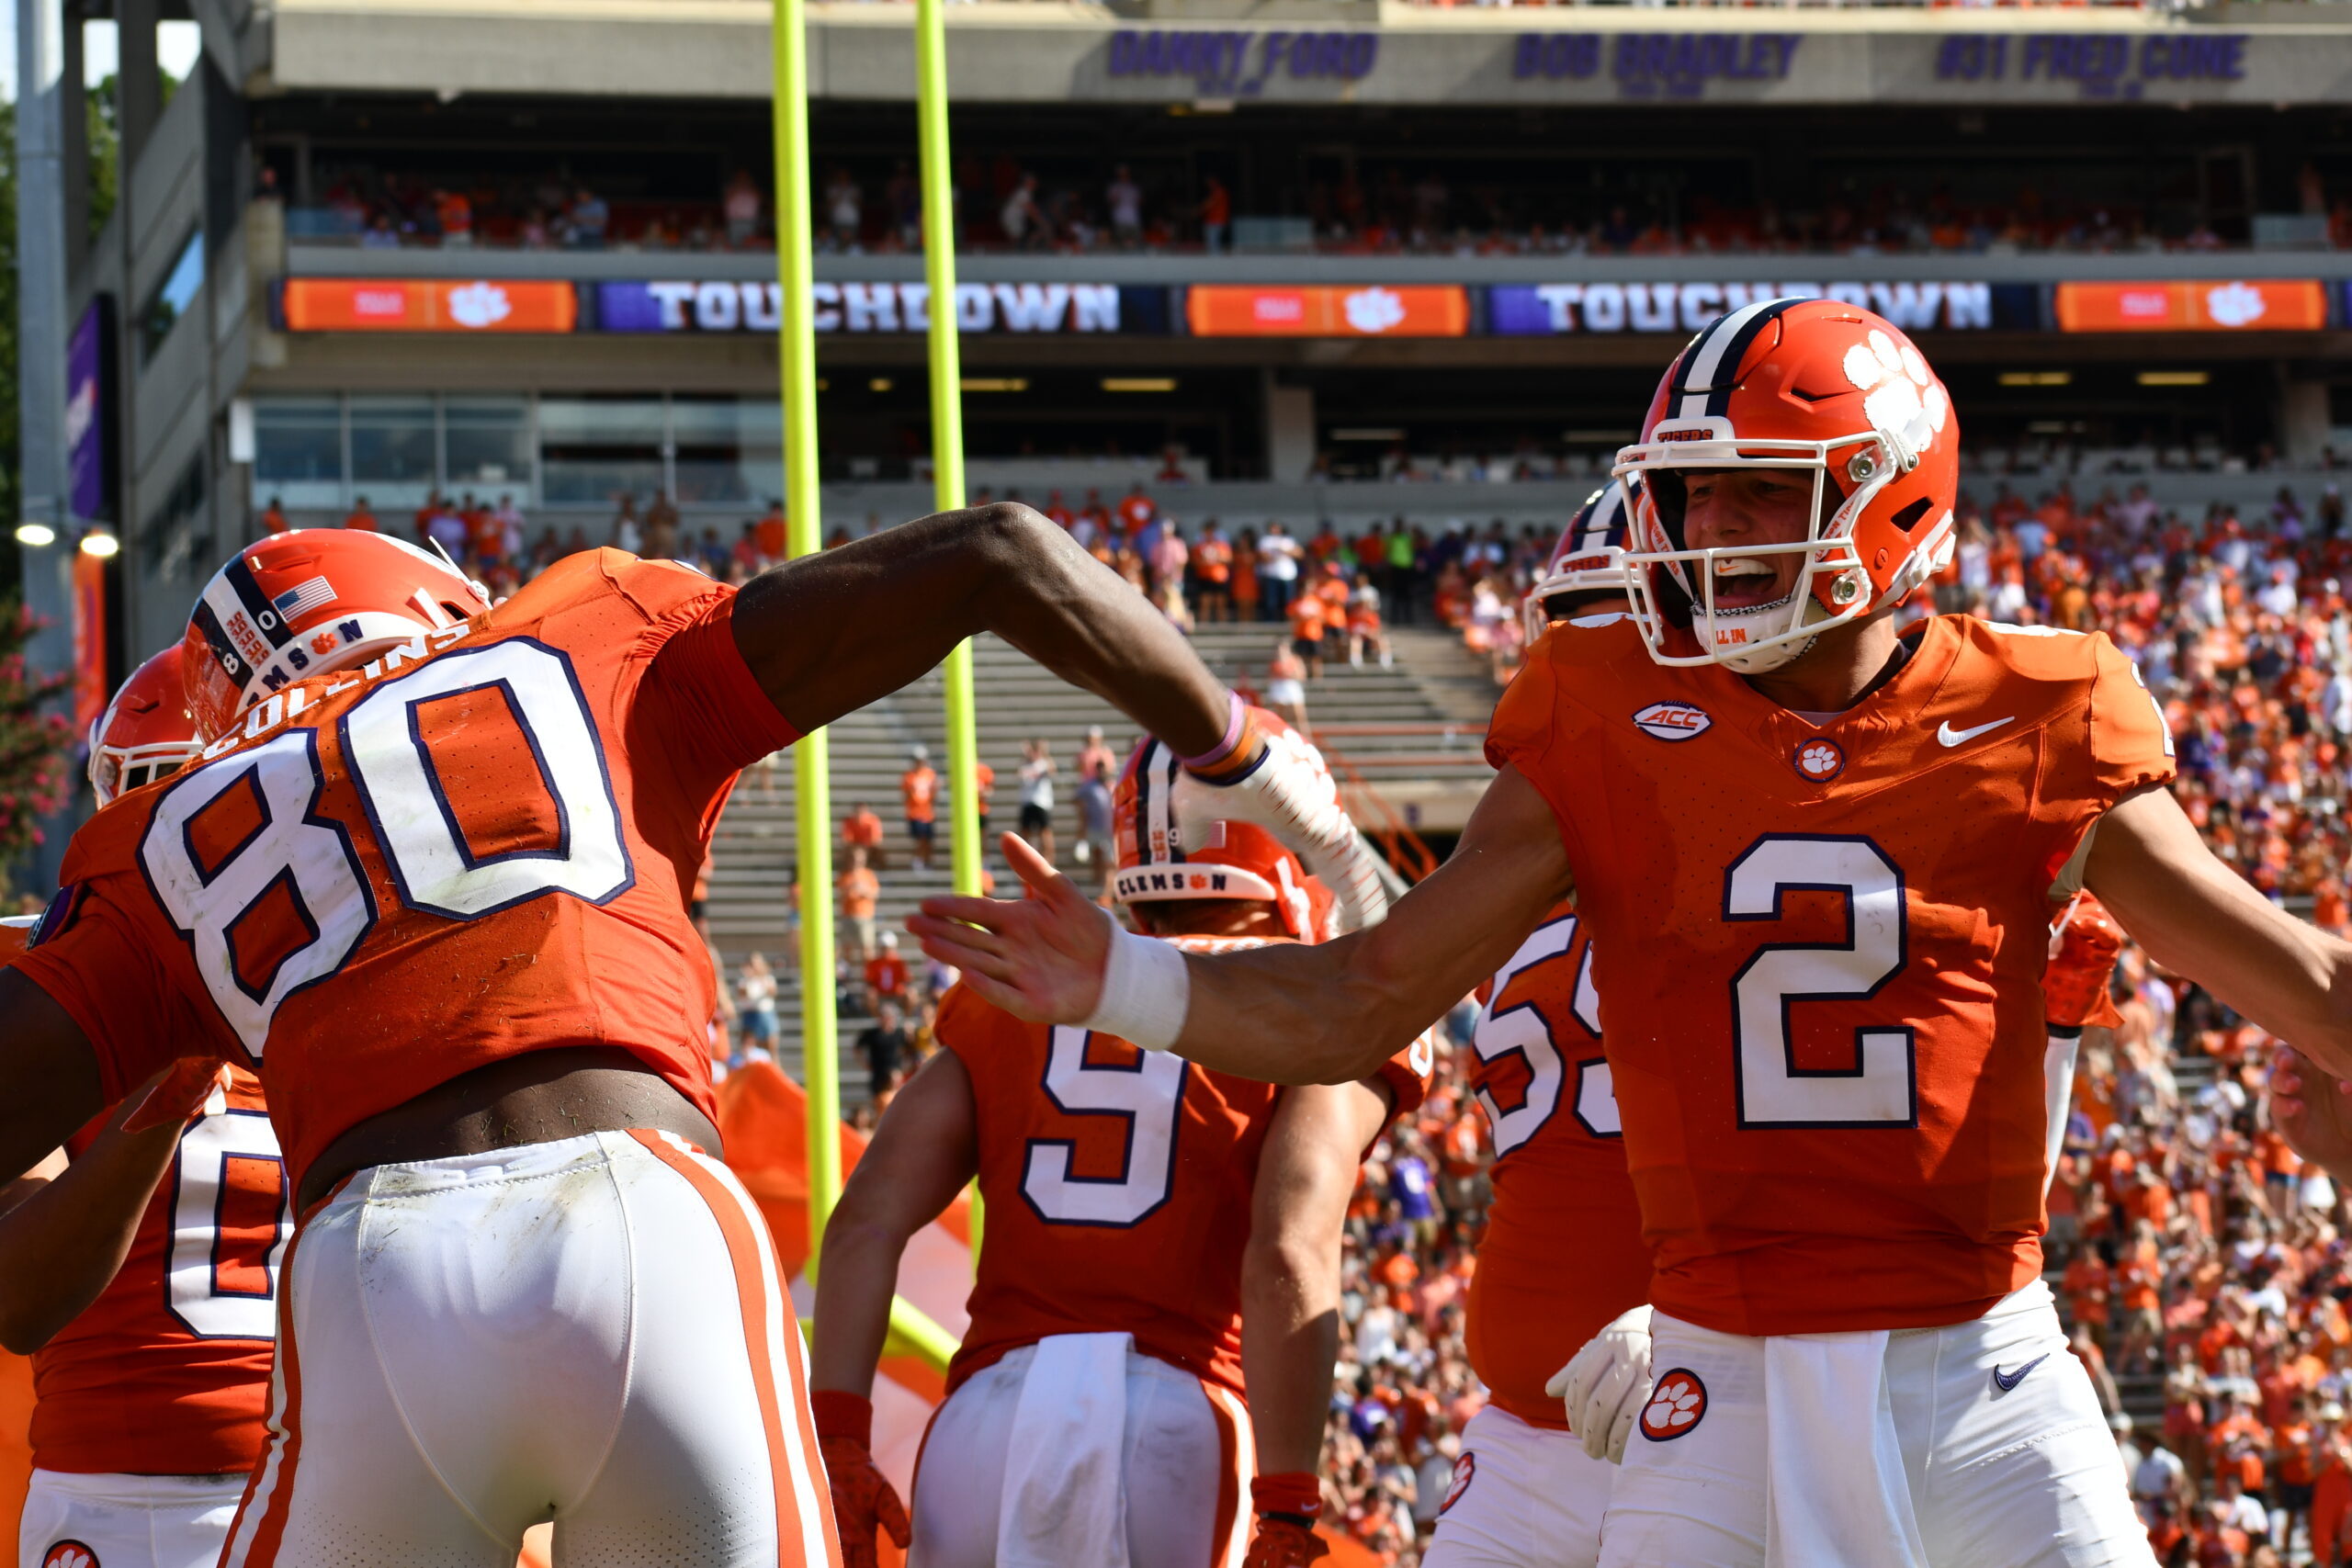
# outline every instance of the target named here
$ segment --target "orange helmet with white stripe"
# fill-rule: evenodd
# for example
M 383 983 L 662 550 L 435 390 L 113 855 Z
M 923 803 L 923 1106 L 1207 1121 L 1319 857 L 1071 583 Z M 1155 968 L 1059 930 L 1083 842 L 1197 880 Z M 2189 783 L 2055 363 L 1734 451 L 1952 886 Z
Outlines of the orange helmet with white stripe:
M 218 570 L 199 596 L 183 642 L 187 705 L 204 737 L 219 737 L 244 709 L 298 679 L 356 665 L 424 632 L 458 625 L 490 608 L 487 592 L 447 560 L 379 533 L 341 529 L 300 529 L 276 534 L 245 547 Z
M 1839 300 L 1781 299 L 1755 302 L 1717 319 L 1690 342 L 1662 379 L 1636 444 L 1620 451 L 1613 473 L 1635 486 L 1629 587 L 1653 658 L 1664 665 L 1722 663 L 1747 674 L 1774 669 L 1801 654 L 1823 630 L 1899 604 L 1951 560 L 1960 427 L 1947 390 L 1905 333 L 1879 316 Z M 1691 549 L 1682 529 L 1687 478 L 1692 471 L 1772 468 L 1811 474 L 1814 493 L 1809 536 L 1796 542 Z M 1791 592 L 1772 604 L 1718 609 L 1715 578 L 1746 558 L 1795 553 L 1800 562 Z M 1691 650 L 1678 635 L 1686 627 L 1697 642 Z
M 1272 903 L 1283 928 L 1297 941 L 1318 942 L 1336 934 L 1334 901 L 1323 884 L 1308 876 L 1298 859 L 1261 827 L 1236 820 L 1179 821 L 1172 793 L 1182 764 L 1165 742 L 1148 737 L 1129 759 L 1114 793 L 1113 816 L 1118 863 L 1112 882 L 1114 895 L 1123 903 L 1197 899 L 1234 899 Z M 1252 708 L 1250 719 L 1264 734 L 1289 731 L 1284 720 L 1263 709 Z
M 182 674 L 183 647 L 175 644 L 144 661 L 119 687 L 89 732 L 87 773 L 97 804 L 103 807 L 119 794 L 168 776 L 194 759 L 203 748 L 187 705 Z

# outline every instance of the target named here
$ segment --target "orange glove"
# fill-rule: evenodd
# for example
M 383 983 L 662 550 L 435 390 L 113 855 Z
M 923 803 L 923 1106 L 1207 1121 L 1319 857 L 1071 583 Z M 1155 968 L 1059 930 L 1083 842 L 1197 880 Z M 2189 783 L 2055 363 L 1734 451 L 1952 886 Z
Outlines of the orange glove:
M 902 1551 L 910 1541 L 910 1529 L 905 1510 L 892 1485 L 875 1464 L 870 1452 L 871 1401 L 843 1391 L 820 1390 L 811 1392 L 812 1413 L 828 1476 L 844 1568 L 874 1568 L 877 1562 L 876 1532 L 878 1528 Z
M 2085 890 L 2067 905 L 2052 928 L 2048 963 L 2042 981 L 2047 1025 L 2056 1029 L 2078 1029 L 2088 1024 L 2112 1028 L 2122 1021 L 2110 998 L 2109 982 L 2126 936 L 2095 896 Z
M 1321 1509 L 1321 1494 L 1317 1479 L 1307 1472 L 1259 1475 L 1252 1481 L 1252 1504 L 1258 1516 L 1255 1532 L 1243 1568 L 1305 1568 L 1329 1554 L 1329 1543 L 1315 1532 L 1313 1525 Z
M 123 1130 L 131 1134 L 182 1122 L 199 1110 L 220 1078 L 224 1063 L 216 1056 L 189 1056 L 176 1059 L 148 1089 L 143 1099 L 125 1116 Z

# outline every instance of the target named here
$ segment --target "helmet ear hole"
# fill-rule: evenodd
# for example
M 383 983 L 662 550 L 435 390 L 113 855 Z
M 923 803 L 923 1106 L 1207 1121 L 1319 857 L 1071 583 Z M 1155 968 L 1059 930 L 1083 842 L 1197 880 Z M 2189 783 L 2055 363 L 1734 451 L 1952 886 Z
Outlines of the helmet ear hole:
M 1673 548 L 1677 550 L 1687 548 L 1684 534 L 1685 514 L 1687 504 L 1687 479 L 1682 472 L 1670 468 L 1662 468 L 1645 476 L 1644 482 L 1651 494 L 1656 513 Z
M 1928 497 L 1920 497 L 1893 514 L 1891 520 L 1894 526 L 1906 533 L 1914 532 L 1931 507 L 1931 502 Z

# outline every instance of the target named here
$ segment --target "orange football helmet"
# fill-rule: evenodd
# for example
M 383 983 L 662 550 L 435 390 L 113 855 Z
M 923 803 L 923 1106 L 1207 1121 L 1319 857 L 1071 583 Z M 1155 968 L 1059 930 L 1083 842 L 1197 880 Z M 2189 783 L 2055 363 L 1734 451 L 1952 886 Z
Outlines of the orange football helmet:
M 1551 622 L 1575 614 L 1579 601 L 1594 596 L 1621 596 L 1627 592 L 1623 562 L 1626 552 L 1629 509 L 1625 484 L 1614 480 L 1589 497 L 1566 527 L 1551 556 L 1545 574 L 1531 589 L 1521 604 L 1526 641 L 1532 644 L 1543 636 Z
M 1334 900 L 1320 882 L 1310 878 L 1296 857 L 1263 829 L 1242 821 L 1178 822 L 1172 801 L 1172 790 L 1182 763 L 1163 741 L 1148 737 L 1130 758 L 1114 792 L 1114 828 L 1118 863 L 1111 883 L 1115 898 L 1124 903 L 1187 899 L 1240 899 L 1272 903 L 1286 931 L 1302 942 L 1318 942 L 1337 934 Z M 1253 707 L 1250 718 L 1264 733 L 1287 732 L 1289 728 L 1277 715 Z
M 198 756 L 203 746 L 187 705 L 182 671 L 183 645 L 174 645 L 143 662 L 120 686 L 89 731 L 87 774 L 98 805 L 104 807 L 120 794 L 172 774 Z
M 221 734 L 245 708 L 299 679 L 354 665 L 427 631 L 458 625 L 490 608 L 488 592 L 447 560 L 377 532 L 339 529 L 303 529 L 277 534 L 247 547 L 218 570 L 199 596 L 184 639 L 187 703 L 201 735 L 209 739 Z
M 1634 552 L 1626 558 L 1634 608 L 1654 659 L 1666 665 L 1724 664 L 1747 674 L 1773 669 L 1800 655 L 1824 629 L 1899 604 L 1951 559 L 1960 428 L 1947 390 L 1905 333 L 1879 316 L 1839 300 L 1781 299 L 1754 303 L 1718 318 L 1692 340 L 1662 379 L 1636 444 L 1620 451 L 1613 473 L 1634 484 Z M 1692 550 L 1682 531 L 1687 472 L 1746 468 L 1798 469 L 1814 475 L 1810 536 L 1795 543 Z M 1714 605 L 1716 560 L 1794 553 L 1803 557 L 1792 592 L 1770 604 L 1719 612 Z

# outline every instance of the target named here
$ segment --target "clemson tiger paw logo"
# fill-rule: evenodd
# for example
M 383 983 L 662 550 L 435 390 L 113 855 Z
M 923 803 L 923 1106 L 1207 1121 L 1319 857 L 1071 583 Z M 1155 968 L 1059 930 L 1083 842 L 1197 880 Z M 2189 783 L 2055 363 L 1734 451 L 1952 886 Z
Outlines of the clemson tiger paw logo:
M 1703 1383 L 1693 1371 L 1679 1368 L 1668 1371 L 1658 1378 L 1650 1400 L 1641 1412 L 1640 1426 L 1644 1436 L 1651 1441 L 1666 1442 L 1685 1435 L 1697 1427 L 1707 1408 L 1707 1394 Z
M 1476 1464 L 1475 1451 L 1464 1450 L 1455 1461 L 1449 1487 L 1438 1511 L 1441 1517 L 1456 1504 L 1464 1494 L 1475 1478 Z
M 41 1561 L 41 1568 L 99 1568 L 98 1559 L 91 1548 L 76 1540 L 68 1540 L 59 1541 L 51 1546 Z
M 1792 756 L 1792 766 L 1804 777 L 1815 783 L 1825 783 L 1838 775 L 1846 763 L 1842 750 L 1835 741 L 1824 738 L 1806 741 L 1799 745 Z
M 1915 348 L 1906 343 L 1899 346 L 1883 332 L 1873 328 L 1865 344 L 1857 344 L 1847 350 L 1842 367 L 1850 384 L 1865 393 L 1864 411 L 1873 429 L 1898 435 L 1916 452 L 1924 452 L 1945 428 L 1951 413 L 1949 395 Z

